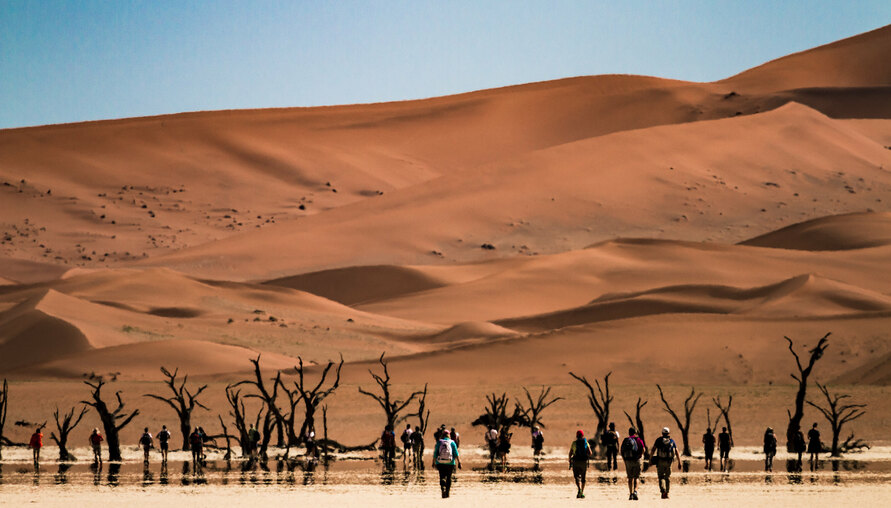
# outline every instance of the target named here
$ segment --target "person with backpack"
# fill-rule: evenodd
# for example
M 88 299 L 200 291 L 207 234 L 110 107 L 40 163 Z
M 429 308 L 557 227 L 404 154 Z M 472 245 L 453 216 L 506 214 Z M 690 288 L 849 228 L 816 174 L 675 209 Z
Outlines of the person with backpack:
M 494 464 L 495 459 L 498 448 L 498 441 L 499 435 L 498 431 L 494 426 L 490 425 L 484 437 L 486 442 L 488 446 L 490 457 L 490 464 Z
M 450 431 L 450 437 L 455 443 L 458 448 L 460 448 L 460 435 L 453 426 Z
M 35 465 L 39 464 L 40 452 L 43 445 L 43 435 L 40 427 L 35 429 L 35 430 L 30 439 L 29 443 L 29 447 L 32 448 L 33 456 L 33 460 Z
M 773 459 L 777 452 L 777 439 L 772 428 L 768 426 L 764 434 L 763 445 L 763 449 L 765 456 L 765 472 L 772 472 L 772 467 Z
M 154 446 L 153 442 L 153 438 L 149 431 L 147 426 L 139 440 L 139 444 L 143 447 L 144 455 L 144 462 L 147 463 L 149 462 L 149 452 Z
M 456 465 L 458 469 L 462 469 L 457 444 L 450 437 L 450 433 L 447 429 L 442 431 L 441 438 L 437 443 L 434 449 L 433 460 L 433 466 L 437 468 L 439 473 L 440 485 L 442 498 L 448 498 L 450 494 L 450 490 L 452 479 Z
M 166 463 L 168 455 L 169 447 L 169 440 L 171 436 L 170 432 L 167 429 L 166 425 L 162 425 L 162 429 L 158 432 L 157 437 L 160 445 L 160 449 L 162 456 L 162 463 Z
M 617 470 L 617 457 L 619 449 L 619 441 L 620 437 L 615 428 L 615 423 L 611 422 L 608 427 L 608 430 L 601 435 L 601 444 L 603 445 L 605 452 L 607 464 L 607 470 Z
M 704 446 L 705 458 L 705 468 L 707 471 L 711 471 L 713 467 L 713 456 L 716 442 L 716 438 L 709 426 L 703 436 L 702 441 Z
M 410 461 L 411 451 L 411 440 L 412 428 L 410 424 L 406 424 L 406 427 L 399 437 L 403 446 L 403 460 L 404 466 L 407 461 Z
M 259 431 L 255 428 L 254 424 L 250 424 L 250 427 L 248 431 L 248 440 L 250 459 L 256 461 L 261 437 Z
M 195 428 L 192 432 L 189 437 L 190 448 L 192 455 L 193 464 L 196 469 L 200 466 L 203 453 L 203 440 L 199 429 Z
M 384 462 L 386 467 L 390 467 L 395 465 L 395 451 L 396 447 L 395 440 L 395 433 L 392 425 L 388 424 L 383 431 L 380 439 L 381 441 L 381 449 Z
M 799 426 L 796 426 L 792 432 L 793 437 L 792 444 L 793 451 L 797 456 L 797 469 L 800 473 L 803 467 L 802 460 L 802 456 L 807 447 L 804 435 Z
M 506 466 L 506 461 L 511 449 L 511 443 L 512 433 L 507 430 L 507 428 L 503 428 L 499 434 L 497 448 L 497 452 L 501 459 L 501 463 L 502 471 Z
M 814 422 L 811 430 L 809 430 L 807 435 L 808 439 L 807 452 L 810 457 L 810 467 L 811 471 L 816 471 L 819 459 L 819 454 L 822 450 L 822 445 L 820 433 L 817 428 L 818 424 Z
M 641 460 L 645 452 L 645 444 L 642 439 L 638 436 L 635 427 L 630 427 L 628 436 L 623 441 L 621 447 L 621 454 L 625 464 L 629 490 L 629 500 L 638 500 L 637 486 L 641 471 Z
M 589 442 L 584 436 L 583 430 L 579 429 L 576 434 L 576 438 L 571 444 L 569 454 L 569 469 L 572 470 L 575 483 L 577 487 L 577 498 L 585 498 L 584 493 L 588 463 L 592 456 L 592 452 Z
M 729 454 L 733 443 L 731 434 L 727 432 L 727 428 L 722 426 L 722 432 L 718 435 L 720 467 L 722 472 L 729 472 L 730 465 L 729 462 Z
M 105 440 L 100 433 L 98 428 L 94 428 L 89 438 L 89 442 L 91 446 L 93 453 L 94 463 L 101 465 L 102 461 L 101 456 L 101 443 Z
M 419 426 L 416 425 L 411 437 L 411 442 L 414 458 L 415 467 L 423 470 L 423 459 L 422 461 L 424 446 L 423 435 Z
M 666 427 L 662 429 L 662 436 L 656 440 L 652 447 L 652 460 L 656 460 L 657 472 L 662 499 L 669 499 L 671 467 L 673 459 L 677 459 L 679 472 L 681 469 L 681 462 L 675 441 L 670 436 L 670 429 Z
M 533 450 L 533 454 L 537 465 L 539 461 L 542 453 L 544 440 L 543 434 L 538 426 L 534 426 L 532 432 L 531 437 L 532 441 L 531 446 Z

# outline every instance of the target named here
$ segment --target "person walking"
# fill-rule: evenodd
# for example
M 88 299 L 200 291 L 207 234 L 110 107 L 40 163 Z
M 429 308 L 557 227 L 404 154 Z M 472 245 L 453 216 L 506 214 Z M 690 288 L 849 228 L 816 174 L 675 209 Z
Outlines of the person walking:
M 200 466 L 203 453 L 203 440 L 199 428 L 195 428 L 192 432 L 189 437 L 190 448 L 192 455 L 193 464 L 196 469 Z
M 153 438 L 149 431 L 149 427 L 145 427 L 142 435 L 139 440 L 139 444 L 142 446 L 144 454 L 144 463 L 149 463 L 149 451 L 154 447 Z
M 543 434 L 538 426 L 534 426 L 531 435 L 531 447 L 533 450 L 534 459 L 536 464 L 538 464 L 540 460 L 543 448 L 544 439 Z
M 392 425 L 388 424 L 382 433 L 381 438 L 381 448 L 384 462 L 386 467 L 390 467 L 395 465 L 395 450 L 396 446 L 395 441 L 395 433 Z
M 455 443 L 458 448 L 460 448 L 460 435 L 453 426 L 450 430 L 450 437 Z
M 411 444 L 413 452 L 415 466 L 419 469 L 423 469 L 423 459 L 422 461 L 424 447 L 423 434 L 419 426 L 416 425 L 411 437 Z
M 705 469 L 710 472 L 713 468 L 713 456 L 716 443 L 716 438 L 711 428 L 707 428 L 706 432 L 703 436 L 702 441 L 704 446 L 705 460 Z
M 250 427 L 248 431 L 249 448 L 250 458 L 252 460 L 257 460 L 258 456 L 259 443 L 261 438 L 259 431 L 255 428 L 254 424 L 250 424 Z
M 485 435 L 485 439 L 488 446 L 490 457 L 490 464 L 494 465 L 496 455 L 498 448 L 498 441 L 499 435 L 498 431 L 495 427 L 490 425 Z
M 100 433 L 98 428 L 94 428 L 88 440 L 92 450 L 94 463 L 101 465 L 102 461 L 101 454 L 101 443 L 105 440 Z
M 588 463 L 592 456 L 592 452 L 588 440 L 585 439 L 583 430 L 579 429 L 576 434 L 576 439 L 571 443 L 569 454 L 569 469 L 572 470 L 575 483 L 577 487 L 577 498 L 585 498 L 584 491 L 586 484 L 586 476 Z
M 503 471 L 506 466 L 506 461 L 511 449 L 511 443 L 512 433 L 507 430 L 507 428 L 503 428 L 499 434 L 497 448 L 497 452 L 501 459 L 501 467 Z
M 617 459 L 619 448 L 620 436 L 615 427 L 615 423 L 611 422 L 608 427 L 608 430 L 603 433 L 601 437 L 601 444 L 603 445 L 605 452 L 607 464 L 607 471 L 612 470 L 614 471 L 618 469 L 617 463 Z
M 808 440 L 807 451 L 810 457 L 810 467 L 811 471 L 816 471 L 817 467 L 818 467 L 819 455 L 822 450 L 822 445 L 820 433 L 817 428 L 818 424 L 814 421 L 812 428 L 808 432 L 807 436 Z
M 793 450 L 797 456 L 797 470 L 801 473 L 803 466 L 802 457 L 808 447 L 803 433 L 799 427 L 796 427 L 793 433 Z
M 718 435 L 719 453 L 720 466 L 722 472 L 729 472 L 730 465 L 729 462 L 729 456 L 732 445 L 732 436 L 727 431 L 727 427 L 722 427 L 722 432 Z
M 652 447 L 652 460 L 656 460 L 657 472 L 662 499 L 669 499 L 671 467 L 673 459 L 677 459 L 679 472 L 682 466 L 676 444 L 670 436 L 670 429 L 666 427 L 662 429 L 662 436 L 656 440 Z
M 159 442 L 162 459 L 162 463 L 166 463 L 167 461 L 169 449 L 169 441 L 171 437 L 171 433 L 167 429 L 166 425 L 162 425 L 162 429 L 157 434 L 157 438 Z
M 629 434 L 623 441 L 621 447 L 621 453 L 626 470 L 629 490 L 629 500 L 638 500 L 637 486 L 641 471 L 641 460 L 645 452 L 645 444 L 642 439 L 638 436 L 635 427 L 630 427 L 628 432 Z
M 412 428 L 410 424 L 406 424 L 406 427 L 400 436 L 400 440 L 402 444 L 403 448 L 403 463 L 404 465 L 411 460 L 411 440 Z
M 777 439 L 772 428 L 768 426 L 764 434 L 763 445 L 763 451 L 765 455 L 765 472 L 772 472 L 773 459 L 777 452 Z
M 452 479 L 456 465 L 458 469 L 462 469 L 457 444 L 450 437 L 450 432 L 444 429 L 441 434 L 441 438 L 437 443 L 434 449 L 433 460 L 433 466 L 438 469 L 440 482 L 440 486 L 442 498 L 448 498 L 450 495 L 450 490 Z
M 33 460 L 35 465 L 39 464 L 40 454 L 41 449 L 43 446 L 43 435 L 40 427 L 37 427 L 31 437 L 29 442 L 29 446 L 32 450 L 33 454 Z

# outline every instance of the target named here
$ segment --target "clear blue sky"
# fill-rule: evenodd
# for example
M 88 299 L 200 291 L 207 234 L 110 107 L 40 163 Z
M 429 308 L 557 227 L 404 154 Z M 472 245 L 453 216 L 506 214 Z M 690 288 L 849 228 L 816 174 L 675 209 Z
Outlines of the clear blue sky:
M 798 0 L 606 1 L 438 1 L 188 1 L 0 0 L 0 128 L 215 109 L 303 106 L 412 99 L 578 75 L 629 73 L 702 81 L 718 80 L 779 56 L 891 24 L 891 0 L 804 1 Z

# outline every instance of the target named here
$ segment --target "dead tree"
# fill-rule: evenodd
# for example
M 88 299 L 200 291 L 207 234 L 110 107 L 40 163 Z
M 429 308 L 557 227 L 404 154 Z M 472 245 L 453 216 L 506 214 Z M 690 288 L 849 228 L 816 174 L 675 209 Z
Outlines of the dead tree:
M 221 415 L 218 414 L 218 418 L 221 425 L 222 431 L 222 436 L 225 440 L 226 444 L 226 452 L 223 459 L 227 461 L 231 460 L 232 455 L 231 442 L 232 439 L 237 439 L 233 436 L 229 435 L 228 430 Z
M 8 382 L 4 377 L 2 388 L 0 391 L 0 459 L 2 459 L 2 449 L 4 438 L 4 428 L 7 417 L 8 399 Z
M 324 388 L 326 379 L 335 362 L 329 361 L 322 373 L 320 380 L 314 387 L 308 388 L 305 382 L 304 375 L 304 367 L 302 358 L 298 356 L 299 365 L 296 367 L 298 376 L 295 386 L 297 392 L 304 405 L 305 412 L 304 417 L 304 421 L 301 427 L 300 436 L 301 442 L 306 439 L 310 432 L 315 432 L 315 415 L 319 405 L 339 387 L 341 372 L 344 361 L 341 354 L 340 361 L 336 368 L 334 379 L 330 386 Z
M 719 409 L 720 415 L 724 420 L 730 439 L 731 445 L 734 445 L 732 428 L 729 416 L 732 404 L 733 396 L 732 394 L 728 396 L 728 400 L 726 406 L 723 405 L 722 400 L 720 396 L 712 399 L 715 406 Z M 716 424 L 717 426 L 717 419 Z
M 418 412 L 407 416 L 416 416 L 418 419 L 418 427 L 421 431 L 421 435 L 425 434 L 430 420 L 430 410 L 426 408 L 426 400 L 428 389 L 428 385 L 425 383 L 424 389 L 418 397 Z M 421 443 L 423 447 L 423 441 Z
M 56 443 L 59 448 L 59 458 L 60 462 L 66 462 L 76 460 L 76 458 L 67 451 L 67 444 L 69 435 L 80 422 L 88 410 L 87 406 L 82 406 L 79 413 L 75 418 L 75 409 L 73 406 L 63 417 L 60 413 L 58 405 L 53 413 L 58 433 L 53 432 L 50 437 Z
M 116 392 L 117 406 L 114 410 L 110 410 L 106 403 L 102 400 L 101 389 L 105 384 L 103 380 L 98 380 L 97 382 L 85 381 L 83 382 L 92 388 L 92 401 L 80 401 L 84 404 L 94 408 L 103 424 L 108 452 L 109 461 L 116 462 L 121 460 L 119 432 L 135 418 L 139 413 L 138 408 L 128 415 L 124 410 L 124 404 L 120 395 L 120 391 Z
M 230 406 L 230 416 L 234 419 L 234 423 L 238 436 L 238 440 L 242 453 L 242 457 L 250 456 L 251 443 L 247 427 L 245 406 L 241 394 L 241 390 L 237 389 L 235 385 L 228 385 L 225 390 L 228 402 Z
M 562 397 L 555 397 L 548 401 L 549 394 L 552 388 L 542 386 L 539 394 L 534 398 L 526 387 L 523 387 L 528 406 L 524 406 L 522 402 L 518 402 L 518 406 L 524 417 L 524 424 L 528 424 L 530 429 L 536 426 L 545 427 L 541 419 L 543 411 L 549 406 L 563 399 Z
M 661 386 L 657 384 L 661 399 L 664 405 L 665 411 L 669 413 L 673 418 L 681 431 L 683 444 L 683 456 L 692 456 L 691 449 L 689 443 L 689 431 L 693 413 L 696 405 L 703 393 L 696 393 L 694 388 L 691 387 L 690 395 L 684 400 L 684 410 L 685 416 L 683 422 L 676 412 L 672 408 L 664 396 Z
M 807 399 L 806 403 L 819 410 L 830 424 L 832 432 L 831 456 L 837 457 L 841 455 L 841 448 L 839 444 L 839 438 L 842 428 L 845 424 L 863 416 L 865 413 L 866 404 L 861 404 L 845 403 L 844 399 L 851 399 L 851 394 L 831 395 L 826 386 L 816 382 L 817 386 L 825 398 L 827 405 L 824 407 Z M 853 439 L 853 433 L 850 438 L 846 441 L 846 444 Z
M 794 447 L 794 440 L 799 430 L 804 413 L 804 408 L 808 379 L 816 362 L 823 356 L 825 350 L 828 346 L 828 338 L 831 332 L 825 334 L 814 348 L 809 351 L 810 355 L 808 362 L 807 367 L 803 366 L 799 356 L 794 349 L 792 339 L 787 336 L 783 337 L 788 341 L 788 348 L 795 359 L 798 370 L 798 375 L 791 373 L 791 377 L 796 380 L 799 384 L 795 399 L 795 412 L 787 411 L 789 419 L 786 433 L 787 441 L 787 450 L 792 452 Z
M 165 397 L 160 395 L 150 394 L 144 396 L 164 402 L 170 406 L 176 413 L 180 422 L 180 427 L 183 439 L 182 451 L 186 451 L 190 450 L 190 443 L 189 436 L 192 430 L 191 421 L 191 416 L 194 409 L 198 407 L 208 410 L 209 409 L 197 400 L 198 396 L 207 388 L 207 385 L 202 385 L 192 394 L 190 390 L 186 387 L 188 376 L 184 376 L 178 385 L 177 380 L 178 368 L 172 373 L 162 366 L 160 369 L 166 379 L 165 383 L 169 388 L 172 393 L 172 397 Z
M 644 401 L 639 397 L 636 403 L 635 416 L 633 420 L 627 411 L 623 411 L 631 426 L 635 428 L 640 439 L 644 442 L 646 448 L 646 441 L 644 431 L 644 425 L 641 416 L 641 410 L 649 401 Z
M 610 405 L 614 398 L 609 391 L 609 379 L 611 371 L 604 378 L 603 388 L 599 381 L 595 379 L 595 383 L 597 390 L 596 394 L 594 388 L 585 376 L 579 376 L 569 371 L 571 376 L 583 384 L 588 390 L 588 401 L 598 420 L 595 436 L 595 446 L 601 456 L 603 454 L 601 439 L 607 428 L 610 416 Z
M 277 372 L 276 377 L 272 379 L 272 392 L 270 393 L 265 384 L 260 365 L 260 356 L 250 360 L 254 367 L 254 371 L 255 379 L 243 381 L 235 385 L 248 384 L 253 385 L 259 393 L 244 395 L 248 398 L 257 398 L 263 401 L 270 413 L 275 428 L 277 432 L 277 446 L 281 447 L 285 446 L 285 438 L 284 434 L 286 425 L 286 416 L 278 406 L 276 401 L 278 394 L 279 387 L 284 385 L 281 381 L 281 372 Z M 293 425 L 287 437 L 287 442 L 289 446 L 297 444 L 297 436 L 293 433 Z
M 387 364 L 383 352 L 379 359 L 379 363 L 383 366 L 383 376 L 379 376 L 369 369 L 369 372 L 378 385 L 381 390 L 381 395 L 368 392 L 359 387 L 358 392 L 372 398 L 381 406 L 385 413 L 387 426 L 391 426 L 394 430 L 396 425 L 408 416 L 399 417 L 399 414 L 416 398 L 423 392 L 417 391 L 410 394 L 404 401 L 397 398 L 391 394 L 391 380 Z
M 512 426 L 517 425 L 525 425 L 527 418 L 519 404 L 515 402 L 513 412 L 509 414 L 507 409 L 510 403 L 510 399 L 505 392 L 498 396 L 494 393 L 486 396 L 487 404 L 482 414 L 472 422 L 472 426 L 484 426 L 498 429 L 502 433 L 507 433 Z

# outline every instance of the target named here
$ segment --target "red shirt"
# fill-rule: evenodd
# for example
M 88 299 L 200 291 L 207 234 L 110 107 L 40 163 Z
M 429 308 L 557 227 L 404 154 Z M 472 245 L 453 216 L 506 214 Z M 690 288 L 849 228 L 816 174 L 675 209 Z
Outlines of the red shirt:
M 90 439 L 91 444 L 95 445 L 99 445 L 103 440 L 103 437 L 99 434 L 91 434 Z
M 32 448 L 41 448 L 43 445 L 42 441 L 43 437 L 43 434 L 39 432 L 35 432 L 31 437 L 29 445 Z

